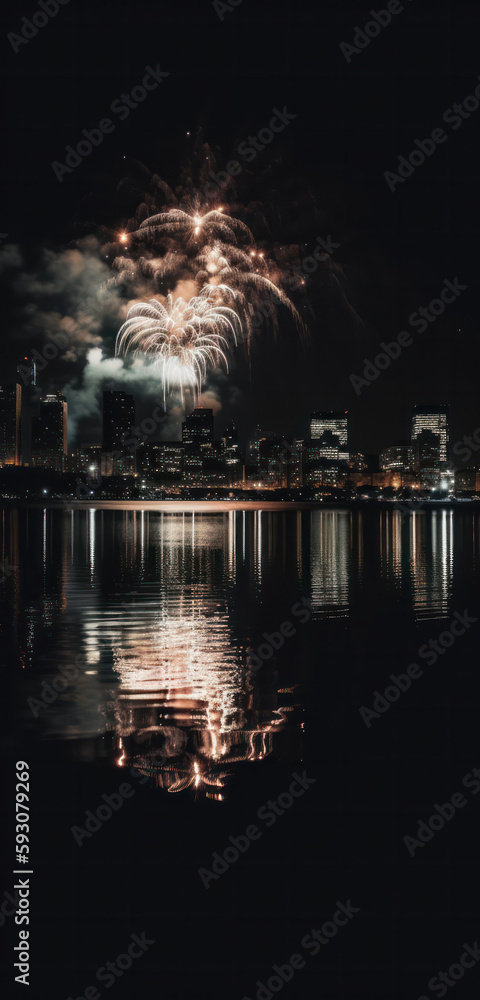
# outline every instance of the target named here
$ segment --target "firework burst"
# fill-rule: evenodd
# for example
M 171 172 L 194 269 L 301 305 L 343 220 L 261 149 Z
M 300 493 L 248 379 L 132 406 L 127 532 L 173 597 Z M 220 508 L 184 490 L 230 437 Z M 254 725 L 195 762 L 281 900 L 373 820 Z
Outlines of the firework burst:
M 180 387 L 183 400 L 186 391 L 190 390 L 195 400 L 207 375 L 207 368 L 224 367 L 228 373 L 228 349 L 237 342 L 241 329 L 238 312 L 227 303 L 236 303 L 240 298 L 235 291 L 227 286 L 220 284 L 215 286 L 207 286 L 196 296 L 187 301 L 180 297 L 175 299 L 169 294 L 163 304 L 155 298 L 146 303 L 137 303 L 130 309 L 126 320 L 117 335 L 116 355 L 144 356 L 161 371 L 165 400 L 173 387 Z
M 245 339 L 249 351 L 256 331 L 267 322 L 276 333 L 278 326 L 278 312 L 282 306 L 302 335 L 304 330 L 302 319 L 282 285 L 285 275 L 285 260 L 291 248 L 276 248 L 273 255 L 256 245 L 252 232 L 245 223 L 228 215 L 221 209 L 211 210 L 202 215 L 200 210 L 194 210 L 190 213 L 177 208 L 169 208 L 164 211 L 145 219 L 136 230 L 128 234 L 129 256 L 117 256 L 114 262 L 120 280 L 127 288 L 136 283 L 153 283 L 155 290 L 164 293 L 166 284 L 174 289 L 181 280 L 191 280 L 200 294 L 202 289 L 228 286 L 231 295 L 237 294 L 231 305 L 238 315 L 245 333 Z M 123 247 L 126 242 L 122 233 L 120 240 Z

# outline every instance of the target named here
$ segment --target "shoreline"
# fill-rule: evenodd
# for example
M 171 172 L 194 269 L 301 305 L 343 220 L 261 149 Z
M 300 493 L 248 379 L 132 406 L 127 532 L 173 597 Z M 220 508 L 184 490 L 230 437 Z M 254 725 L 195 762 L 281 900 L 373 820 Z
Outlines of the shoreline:
M 364 509 L 397 510 L 402 512 L 444 509 L 480 508 L 480 498 L 469 500 L 408 501 L 364 500 L 240 500 L 192 500 L 176 499 L 154 500 L 71 500 L 31 501 L 4 499 L 0 501 L 0 508 L 10 508 L 40 510 L 115 510 L 176 513 L 208 513 L 236 511 L 269 511 L 329 509 L 366 510 Z

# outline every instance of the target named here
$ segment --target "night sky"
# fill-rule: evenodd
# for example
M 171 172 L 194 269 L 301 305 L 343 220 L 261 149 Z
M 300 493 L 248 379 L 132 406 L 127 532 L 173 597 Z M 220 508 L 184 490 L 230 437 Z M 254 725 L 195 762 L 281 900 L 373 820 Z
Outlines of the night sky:
M 259 332 L 250 366 L 239 351 L 229 380 L 222 381 L 218 429 L 233 417 L 244 438 L 255 424 L 287 434 L 306 435 L 310 410 L 337 409 L 351 411 L 351 448 L 372 452 L 409 435 L 411 407 L 416 403 L 452 403 L 452 441 L 480 427 L 477 387 L 479 354 L 477 297 L 478 167 L 480 108 L 456 129 L 442 120 L 446 110 L 474 93 L 480 72 L 477 6 L 472 3 L 412 0 L 349 64 L 339 45 L 353 42 L 356 26 L 363 27 L 385 4 L 241 2 L 221 19 L 211 2 L 181 3 L 71 0 L 16 53 L 7 36 L 40 8 L 24 0 L 4 5 L 2 16 L 4 110 L 2 172 L 2 262 L 4 381 L 13 380 L 17 361 L 30 347 L 42 348 L 42 335 L 27 320 L 39 303 L 36 282 L 45 278 L 45 250 L 54 257 L 102 227 L 120 231 L 140 203 L 154 173 L 175 188 L 194 163 L 199 140 L 209 145 L 219 170 L 234 158 L 243 165 L 231 203 L 256 206 L 259 223 L 254 236 L 274 242 L 305 244 L 305 256 L 313 251 L 317 237 L 339 244 L 331 258 L 335 271 L 323 264 L 309 277 L 306 295 L 293 298 L 310 328 L 306 346 L 283 319 L 277 340 L 265 328 Z M 469 286 L 424 333 L 410 328 L 414 343 L 358 397 L 349 378 L 363 373 L 365 358 L 374 359 L 382 343 L 409 329 L 408 316 L 440 295 L 445 278 Z M 51 166 L 106 116 L 115 122 L 115 130 L 60 183 Z M 436 128 L 443 128 L 448 139 L 392 193 L 384 176 Z M 171 74 L 126 118 L 111 113 L 111 103 L 143 81 L 147 65 Z M 249 164 L 237 153 L 238 145 L 268 126 L 275 107 L 296 116 Z M 40 380 L 45 388 L 63 388 L 82 376 L 83 353 L 51 363 Z M 48 308 L 62 312 L 62 289 L 52 288 Z M 113 353 L 114 331 L 101 330 L 105 354 Z M 96 422 L 86 420 L 82 438 L 95 435 Z

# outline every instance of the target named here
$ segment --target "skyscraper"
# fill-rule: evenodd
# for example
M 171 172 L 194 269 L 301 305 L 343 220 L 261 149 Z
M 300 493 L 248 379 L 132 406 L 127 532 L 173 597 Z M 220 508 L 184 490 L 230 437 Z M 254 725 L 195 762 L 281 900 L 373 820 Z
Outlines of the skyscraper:
M 136 449 L 130 440 L 132 436 L 132 431 L 135 426 L 135 400 L 133 395 L 118 390 L 103 390 L 103 452 L 108 458 L 107 463 L 113 475 L 131 475 L 135 473 L 136 461 Z
M 330 411 L 328 412 L 318 412 L 311 414 L 310 431 L 311 440 L 317 445 L 319 457 L 339 462 L 348 462 L 348 411 L 340 412 Z
M 182 425 L 182 440 L 185 445 L 191 445 L 202 446 L 206 444 L 212 444 L 214 435 L 214 421 L 213 410 L 199 407 L 193 410 Z
M 228 481 L 232 484 L 237 482 L 241 479 L 243 472 L 243 463 L 238 441 L 238 434 L 235 426 L 232 422 L 226 429 L 221 439 L 220 451 L 222 460 L 226 468 Z
M 417 469 L 425 468 L 440 469 L 446 467 L 449 459 L 449 405 L 435 406 L 418 405 L 414 407 L 412 423 L 412 443 L 416 449 L 416 463 Z
M 34 465 L 48 468 L 58 471 L 63 471 L 66 457 L 68 453 L 67 440 L 67 416 L 68 410 L 66 398 L 58 391 L 54 394 L 47 394 L 40 401 L 40 407 L 39 414 L 32 419 L 32 460 Z
M 134 396 L 121 391 L 109 390 L 104 390 L 103 395 L 103 450 L 108 453 L 125 450 L 125 439 L 131 436 L 135 423 L 135 401 Z
M 260 442 L 265 439 L 265 434 L 263 434 L 259 425 L 257 425 L 253 437 L 250 442 L 248 458 L 249 464 L 257 468 L 258 469 L 260 462 Z
M 184 445 L 184 485 L 195 487 L 201 485 L 204 466 L 204 462 L 213 458 L 214 419 L 213 410 L 199 407 L 193 410 L 182 425 L 182 441 Z
M 21 435 L 21 446 L 22 462 L 29 465 L 31 461 L 31 441 L 32 419 L 32 410 L 38 409 L 37 384 L 37 364 L 32 355 L 28 355 L 23 357 L 17 367 L 17 373 L 18 381 L 22 388 L 21 425 L 20 433 Z
M 414 465 L 415 449 L 412 445 L 403 442 L 385 449 L 380 453 L 380 468 L 384 471 L 401 471 L 409 473 L 413 471 Z
M 14 383 L 0 386 L 0 465 L 21 465 L 21 443 L 20 426 L 22 391 L 20 385 Z

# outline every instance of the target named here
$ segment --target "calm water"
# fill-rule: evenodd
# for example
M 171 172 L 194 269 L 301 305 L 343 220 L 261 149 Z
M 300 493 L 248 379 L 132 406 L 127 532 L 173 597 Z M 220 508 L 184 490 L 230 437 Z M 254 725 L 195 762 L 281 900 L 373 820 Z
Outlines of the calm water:
M 372 693 L 367 678 L 364 687 L 351 669 L 352 657 L 365 655 L 362 637 L 368 631 L 369 664 L 378 660 L 379 684 L 393 657 L 404 668 L 416 651 L 424 628 L 433 637 L 440 630 L 436 626 L 460 608 L 465 590 L 477 587 L 479 515 L 439 508 L 415 513 L 321 509 L 302 511 L 220 511 L 213 513 L 89 510 L 4 511 L 1 519 L 4 572 L 1 628 L 19 684 L 17 704 L 21 722 L 33 739 L 69 741 L 68 752 L 92 759 L 106 754 L 119 765 L 134 763 L 170 792 L 193 788 L 220 800 L 236 767 L 272 756 L 300 761 L 308 751 L 305 709 L 337 713 L 346 692 L 325 681 L 324 697 L 334 702 L 304 704 L 320 673 L 332 666 L 348 680 L 352 712 Z M 55 695 L 41 684 L 58 680 L 61 667 L 70 667 L 69 685 Z M 46 708 L 26 699 L 42 699 L 47 691 L 53 702 Z
M 404 1000 L 429 995 L 429 978 L 458 959 L 464 942 L 478 939 L 478 839 L 480 832 L 480 794 L 412 858 L 402 840 L 461 788 L 464 776 L 480 765 L 478 647 L 480 623 L 476 622 L 432 663 L 420 657 L 422 645 L 438 640 L 456 613 L 479 619 L 479 516 L 467 508 L 423 510 L 408 514 L 371 507 L 360 512 L 339 509 L 257 511 L 5 510 L 1 518 L 3 565 L 1 616 L 8 712 L 0 734 L 11 777 L 16 759 L 30 761 L 33 967 L 52 983 L 52 997 L 84 996 L 99 966 L 117 955 L 133 933 L 145 931 L 157 944 L 115 988 L 115 997 L 254 999 L 274 966 L 300 950 L 303 935 L 331 919 L 337 900 L 351 900 L 359 916 L 284 988 L 287 999 Z M 367 729 L 359 711 L 412 663 L 421 664 L 423 675 Z M 207 889 L 199 876 L 251 823 L 261 825 L 261 837 Z M 73 835 L 127 779 L 133 795 L 79 846 Z M 270 828 L 257 814 L 268 801 L 284 801 L 295 772 L 314 782 Z M 464 995 L 475 996 L 474 972 Z

